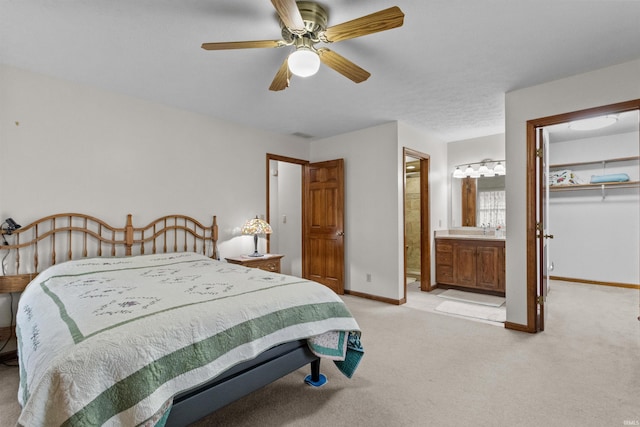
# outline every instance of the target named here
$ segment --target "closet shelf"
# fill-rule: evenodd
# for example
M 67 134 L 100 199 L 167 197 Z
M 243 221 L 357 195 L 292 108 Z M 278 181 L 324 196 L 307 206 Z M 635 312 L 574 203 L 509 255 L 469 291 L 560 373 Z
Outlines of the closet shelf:
M 595 189 L 599 189 L 628 188 L 635 188 L 640 187 L 640 181 L 628 181 L 626 182 L 613 182 L 607 183 L 585 184 L 577 184 L 557 186 L 549 186 L 549 191 L 553 192 L 566 191 L 589 190 Z
M 640 181 L 626 181 L 624 182 L 609 182 L 595 183 L 579 184 L 561 185 L 549 186 L 549 191 L 552 192 L 577 191 L 582 190 L 601 190 L 603 201 L 605 197 L 605 190 L 613 189 L 632 188 L 636 188 L 640 187 Z M 607 164 L 626 162 L 637 162 L 640 160 L 640 156 L 630 156 L 628 157 L 624 157 L 604 159 L 591 161 L 578 162 L 549 165 L 549 170 L 558 170 L 576 167 L 587 166 L 602 165 L 603 172 Z
M 597 164 L 621 162 L 628 161 L 636 161 L 640 160 L 640 156 L 631 156 L 629 157 L 624 157 L 607 159 L 591 161 L 579 162 L 559 164 L 553 164 L 549 166 L 549 169 L 562 169 L 570 167 L 579 166 L 593 165 Z

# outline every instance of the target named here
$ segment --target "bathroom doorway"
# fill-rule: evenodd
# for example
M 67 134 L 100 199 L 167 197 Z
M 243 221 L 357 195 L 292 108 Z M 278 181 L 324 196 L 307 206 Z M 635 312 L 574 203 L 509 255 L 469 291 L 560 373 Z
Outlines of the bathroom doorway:
M 404 147 L 403 155 L 404 189 L 403 188 L 404 200 L 403 212 L 404 216 L 404 289 L 403 304 L 407 299 L 407 282 L 419 281 L 421 291 L 431 291 L 431 269 L 429 195 L 428 182 L 430 155 Z

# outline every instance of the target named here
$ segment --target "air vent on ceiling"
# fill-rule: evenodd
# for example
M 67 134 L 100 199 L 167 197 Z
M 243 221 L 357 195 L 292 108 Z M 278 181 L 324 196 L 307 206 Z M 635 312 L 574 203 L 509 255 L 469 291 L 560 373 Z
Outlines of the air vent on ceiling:
M 291 135 L 299 137 L 307 139 L 315 138 L 311 135 L 300 132 L 291 133 L 293 134 Z

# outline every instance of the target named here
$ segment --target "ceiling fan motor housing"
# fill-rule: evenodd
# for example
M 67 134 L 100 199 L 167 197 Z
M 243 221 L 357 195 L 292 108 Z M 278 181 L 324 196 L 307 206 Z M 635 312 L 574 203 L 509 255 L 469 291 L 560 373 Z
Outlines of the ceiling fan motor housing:
M 318 3 L 306 1 L 299 1 L 297 4 L 305 26 L 305 33 L 301 34 L 293 31 L 286 27 L 282 20 L 280 22 L 283 39 L 292 44 L 296 38 L 304 37 L 316 42 L 320 41 L 318 33 L 325 31 L 327 27 L 328 14 L 326 10 L 321 6 Z

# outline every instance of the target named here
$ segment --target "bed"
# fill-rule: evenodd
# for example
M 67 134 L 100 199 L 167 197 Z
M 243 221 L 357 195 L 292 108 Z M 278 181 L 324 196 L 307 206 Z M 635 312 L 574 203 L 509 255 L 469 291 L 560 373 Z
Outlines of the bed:
M 332 359 L 340 371 L 351 377 L 362 356 L 359 326 L 339 297 L 323 285 L 302 279 L 218 261 L 216 217 L 209 227 L 185 215 L 164 216 L 139 229 L 133 226 L 131 214 L 121 229 L 84 214 L 56 214 L 37 221 L 13 232 L 9 245 L 2 246 L 4 274 L 0 286 L 15 292 L 24 287 L 16 318 L 20 372 L 19 400 L 23 408 L 19 425 L 187 425 L 237 399 L 309 363 L 312 369 L 307 382 L 321 385 L 320 358 Z

